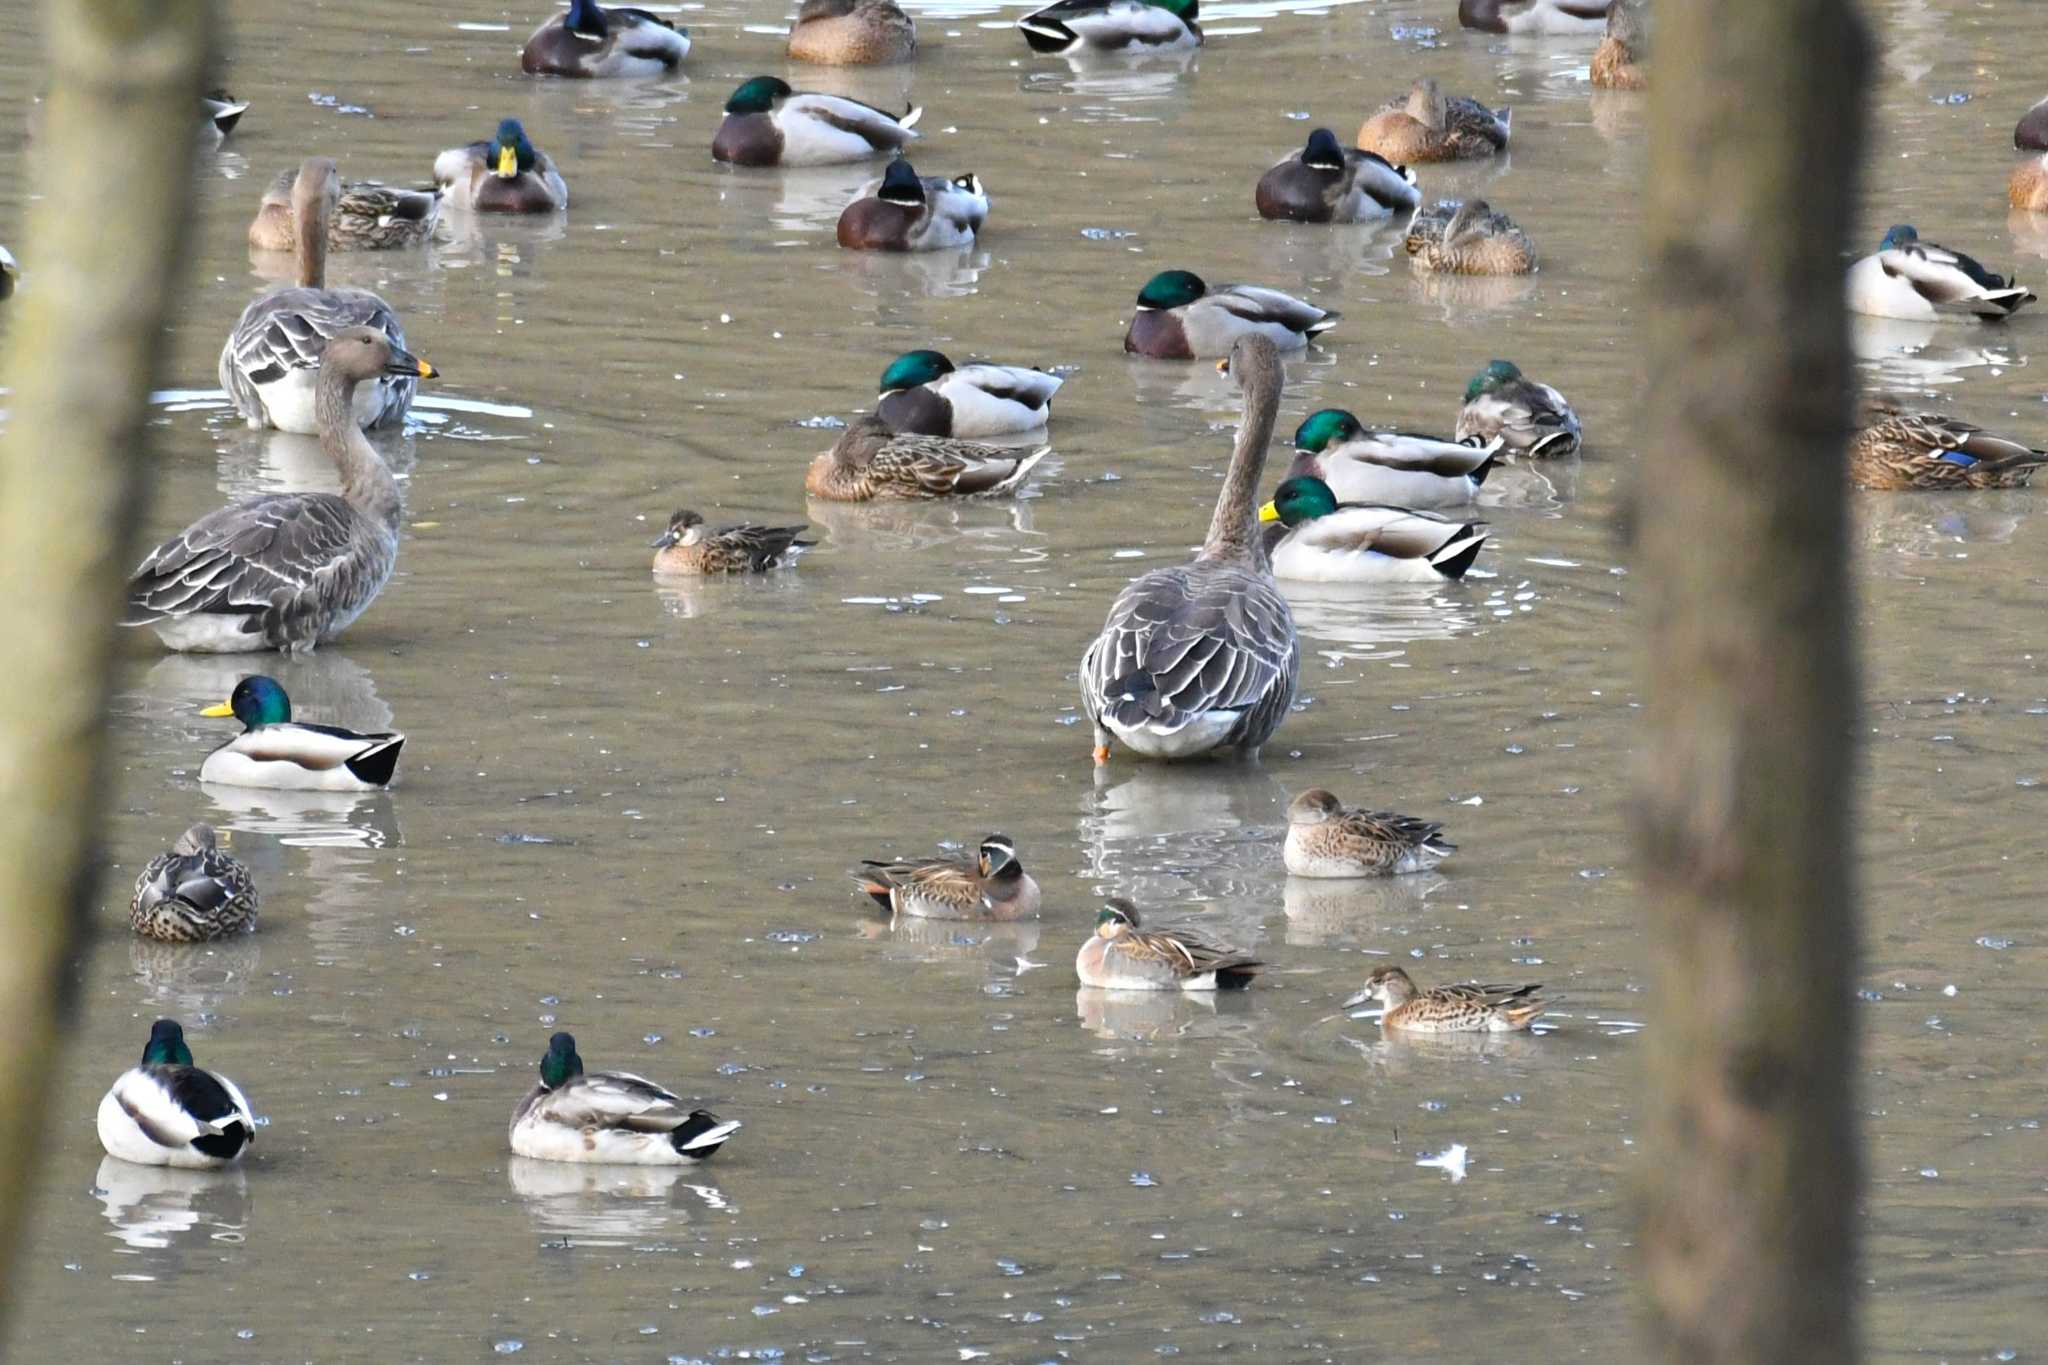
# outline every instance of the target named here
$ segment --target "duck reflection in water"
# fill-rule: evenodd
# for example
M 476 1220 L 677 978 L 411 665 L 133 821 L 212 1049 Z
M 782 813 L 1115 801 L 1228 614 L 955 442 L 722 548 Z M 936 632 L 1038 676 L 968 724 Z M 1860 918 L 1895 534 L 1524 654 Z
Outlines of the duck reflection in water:
M 609 1247 L 630 1246 L 657 1236 L 671 1226 L 687 1224 L 693 1219 L 686 1195 L 695 1197 L 711 1210 L 730 1211 L 732 1206 L 719 1188 L 688 1177 L 698 1174 L 682 1166 L 597 1165 L 539 1160 L 515 1155 L 507 1163 L 508 1180 L 538 1227 L 579 1245 Z
M 108 1156 L 102 1160 L 94 1178 L 93 1194 L 100 1202 L 112 1236 L 134 1252 L 181 1252 L 190 1248 L 207 1250 L 201 1268 L 217 1265 L 218 1253 L 209 1243 L 241 1243 L 250 1221 L 246 1171 L 239 1166 L 208 1170 L 141 1165 Z M 160 1277 L 176 1274 L 183 1268 L 180 1256 L 150 1257 L 152 1271 Z

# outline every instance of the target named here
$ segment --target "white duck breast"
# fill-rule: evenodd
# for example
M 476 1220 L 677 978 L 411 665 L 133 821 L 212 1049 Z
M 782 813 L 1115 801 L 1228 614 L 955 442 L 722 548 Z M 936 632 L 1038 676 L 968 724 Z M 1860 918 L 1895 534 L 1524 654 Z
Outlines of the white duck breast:
M 251 728 L 210 753 L 202 764 L 199 780 L 227 785 L 274 789 L 338 791 L 370 791 L 387 785 L 406 737 L 399 734 L 359 734 L 338 728 L 294 722 Z
M 222 1167 L 240 1158 L 255 1134 L 255 1123 L 245 1096 L 231 1080 L 194 1067 L 148 1064 L 123 1073 L 100 1102 L 95 1123 L 103 1147 L 111 1155 L 136 1164 L 203 1169 Z
M 2036 297 L 2028 290 L 1989 272 L 1968 256 L 1925 242 L 1916 242 L 1907 246 L 1886 248 L 1853 264 L 1847 277 L 1848 307 L 1859 313 L 1924 322 L 1946 316 L 1975 316 L 1994 320 L 2005 318 Z
M 280 288 L 249 304 L 219 354 L 218 379 L 248 425 L 318 436 L 315 396 L 320 358 L 329 338 L 351 326 L 369 326 L 383 332 L 395 349 L 406 349 L 404 331 L 394 311 L 379 296 L 359 289 Z M 413 377 L 385 375 L 357 384 L 352 404 L 359 427 L 387 426 L 402 420 L 414 397 L 418 383 Z
M 859 101 L 813 92 L 801 92 L 788 96 L 770 117 L 784 138 L 780 164 L 787 166 L 823 165 L 863 160 L 903 146 L 917 137 L 914 127 L 924 111 L 914 107 L 899 119 Z
M 1050 416 L 1049 403 L 1064 381 L 1058 376 L 1029 368 L 970 362 L 928 386 L 951 406 L 953 437 L 971 439 L 1030 431 L 1046 424 Z
M 1270 552 L 1274 574 L 1281 579 L 1320 582 L 1438 582 L 1458 575 L 1488 535 L 1483 529 L 1399 507 L 1344 507 L 1291 528 Z
M 1500 437 L 1478 446 L 1400 432 L 1368 432 L 1364 437 L 1330 447 L 1317 456 L 1302 457 L 1330 487 L 1340 503 L 1363 503 L 1422 509 L 1462 505 L 1473 501 L 1503 443 Z

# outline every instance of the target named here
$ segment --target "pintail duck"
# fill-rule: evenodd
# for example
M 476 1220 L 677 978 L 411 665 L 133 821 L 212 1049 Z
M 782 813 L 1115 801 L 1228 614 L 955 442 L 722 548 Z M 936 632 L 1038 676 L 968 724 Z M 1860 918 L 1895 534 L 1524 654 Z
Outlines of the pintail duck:
M 901 117 L 849 98 L 816 92 L 795 92 L 784 80 L 760 75 L 741 84 L 729 98 L 711 146 L 714 160 L 747 166 L 809 166 L 853 162 L 896 153 L 919 135 L 913 129 L 924 111 L 912 105 Z
M 1391 812 L 1373 812 L 1345 807 L 1334 794 L 1324 789 L 1311 789 L 1294 798 L 1286 812 L 1288 825 L 1282 861 L 1290 875 L 1314 878 L 1353 878 L 1423 872 L 1434 868 L 1457 847 L 1441 837 L 1442 824 Z
M 1198 20 L 1198 0 L 1059 0 L 1022 16 L 1016 23 L 1033 52 L 1056 54 L 1103 52 L 1135 54 L 1184 50 L 1199 46 L 1204 39 Z
M 865 65 L 894 63 L 912 59 L 918 46 L 914 20 L 891 0 L 804 0 L 788 37 L 787 54 L 791 60 L 822 65 Z
M 165 942 L 186 943 L 212 940 L 254 929 L 258 910 L 258 892 L 246 866 L 218 848 L 214 829 L 204 822 L 192 825 L 169 850 L 153 857 L 138 877 L 130 909 L 130 925 L 135 934 Z
M 442 198 L 440 190 L 399 190 L 374 182 L 341 182 L 328 222 L 327 246 L 330 251 L 396 249 L 430 242 L 438 224 Z M 259 250 L 290 252 L 296 250 L 294 191 L 300 172 L 295 168 L 280 172 L 265 190 L 247 233 L 250 246 Z
M 222 1168 L 240 1159 L 255 1136 L 255 1121 L 243 1092 L 228 1078 L 197 1067 L 178 1022 L 163 1018 L 154 1023 L 140 1064 L 119 1076 L 98 1106 L 96 1124 L 99 1137 L 107 1154 L 135 1164 L 200 1169 Z
M 1082 985 L 1113 990 L 1169 990 L 1202 991 L 1247 987 L 1265 965 L 1246 951 L 1219 943 L 1191 926 L 1177 925 L 1148 929 L 1141 926 L 1139 910 L 1128 900 L 1111 897 L 1097 916 L 1095 929 L 1076 955 L 1076 970 Z
M 812 547 L 816 542 L 797 539 L 807 525 L 776 526 L 742 523 L 711 529 L 699 513 L 685 509 L 674 511 L 664 532 L 650 544 L 655 550 L 653 569 L 656 574 L 697 574 L 760 573 L 793 559 L 792 551 Z
M 1493 110 L 1468 97 L 1446 97 L 1434 78 L 1419 79 L 1407 95 L 1390 102 L 1363 123 L 1355 144 L 1396 164 L 1484 158 L 1506 149 L 1510 139 L 1511 109 Z
M 963 247 L 973 243 L 986 218 L 990 202 L 977 176 L 968 173 L 949 180 L 942 177 L 919 177 L 907 159 L 892 161 L 882 178 L 863 187 L 859 197 L 843 211 L 836 226 L 839 246 L 859 250 L 918 251 Z
M 509 1129 L 510 1146 L 517 1155 L 547 1161 L 602 1164 L 675 1166 L 696 1164 L 714 1155 L 742 1124 L 721 1119 L 704 1109 L 687 1110 L 677 1095 L 638 1075 L 624 1072 L 586 1072 L 571 1033 L 556 1032 L 539 1066 L 540 1082 L 516 1106 Z
M 1384 1008 L 1380 1021 L 1383 1030 L 1404 1030 L 1414 1032 L 1507 1032 L 1524 1030 L 1547 1009 L 1547 1002 L 1537 994 L 1541 984 L 1516 986 L 1469 984 L 1440 986 L 1421 991 L 1399 965 L 1377 967 L 1368 977 L 1363 988 L 1344 1003 L 1347 1009 L 1375 1002 Z
M 1279 350 L 1302 350 L 1310 339 L 1335 326 L 1341 315 L 1268 288 L 1235 283 L 1211 287 L 1191 271 L 1170 270 L 1154 275 L 1142 289 L 1123 344 L 1126 352 L 1164 359 L 1204 359 L 1229 355 L 1234 343 L 1243 336 L 1262 336 Z
M 1484 441 L 1451 441 L 1414 433 L 1368 430 L 1347 410 L 1321 409 L 1303 420 L 1293 436 L 1296 453 L 1287 477 L 1315 477 L 1327 484 L 1341 503 L 1370 503 L 1421 509 L 1464 505 L 1474 500 L 1505 444 L 1498 436 Z
M 524 73 L 579 78 L 635 78 L 654 77 L 675 72 L 691 48 L 688 32 L 645 10 L 626 7 L 602 7 L 593 0 L 571 0 L 567 11 L 549 18 L 533 32 L 522 51 L 521 66 Z
M 546 213 L 567 208 L 570 199 L 566 184 L 551 158 L 532 144 L 518 118 L 507 118 L 500 121 L 493 139 L 444 150 L 436 156 L 433 168 L 434 179 L 455 209 L 475 212 Z
M 1566 456 L 1577 452 L 1581 445 L 1581 424 L 1565 397 L 1553 387 L 1528 379 L 1512 362 L 1494 359 L 1474 375 L 1467 387 L 1454 434 L 1461 441 L 1502 439 L 1509 452 L 1535 458 Z
M 348 328 L 369 328 L 381 333 L 396 354 L 405 353 L 405 337 L 395 310 L 377 295 L 361 289 L 325 287 L 325 265 L 341 184 L 332 158 L 312 157 L 300 164 L 291 193 L 298 284 L 271 290 L 248 304 L 221 350 L 218 367 L 219 380 L 237 410 L 252 427 L 268 426 L 301 434 L 320 434 L 317 408 L 318 370 L 329 341 Z M 410 407 L 419 375 L 394 373 L 367 376 L 372 382 L 353 387 L 355 422 L 368 428 L 399 423 Z
M 1648 49 L 1648 20 L 1645 0 L 1615 0 L 1607 16 L 1605 34 L 1590 63 L 1590 82 L 1594 87 L 1624 90 L 1641 90 L 1647 87 L 1647 75 L 1643 65 Z
M 394 376 L 435 377 L 438 372 L 370 327 L 340 330 L 327 341 L 320 359 L 315 403 L 323 449 L 341 475 L 341 493 L 311 492 L 262 494 L 211 512 L 150 552 L 132 574 L 123 626 L 150 626 L 169 649 L 227 654 L 272 649 L 303 653 L 335 638 L 368 607 L 391 577 L 397 555 L 402 504 L 396 479 L 353 421 L 352 395 Z
M 1461 26 L 1474 30 L 1523 36 L 1548 35 L 1588 35 L 1600 32 L 1609 14 L 1611 0 L 1460 0 L 1458 13 Z
M 1921 240 L 1912 225 L 1890 227 L 1877 252 L 1854 263 L 1847 274 L 1848 308 L 1869 315 L 1924 321 L 1946 316 L 1975 316 L 1988 321 L 2002 320 L 2037 298 L 2030 290 L 1988 270 L 1970 256 Z
M 854 421 L 829 451 L 817 455 L 806 472 L 805 487 L 810 495 L 828 500 L 855 502 L 883 499 L 907 499 L 1010 494 L 1018 490 L 1033 467 L 1051 450 L 1048 445 L 1026 452 L 945 438 L 894 433 L 879 416 L 871 414 Z
M 1858 488 L 1881 491 L 1986 489 L 2026 487 L 2048 458 L 2048 452 L 1996 435 L 1967 422 L 1937 413 L 1908 413 L 1886 402 L 1867 403 L 1862 427 L 1854 434 L 1849 447 L 1850 480 Z
M 1505 214 L 1493 211 L 1484 199 L 1474 199 L 1463 202 L 1441 201 L 1431 209 L 1419 213 L 1411 223 L 1403 245 L 1416 269 L 1437 273 L 1488 276 L 1509 276 L 1533 273 L 1537 268 L 1537 254 L 1531 238 Z
M 1255 189 L 1255 206 L 1262 218 L 1307 223 L 1346 223 L 1384 217 L 1414 209 L 1421 201 L 1413 171 L 1393 164 L 1374 152 L 1342 148 L 1332 130 L 1320 127 L 1311 133 L 1304 148 L 1280 160 L 1261 177 Z
M 973 860 L 943 858 L 889 861 L 864 860 L 856 882 L 884 911 L 918 918 L 1008 921 L 1037 916 L 1041 901 L 1039 885 L 1022 867 L 1013 841 L 1007 835 L 992 833 L 984 836 Z
M 1268 527 L 1263 544 L 1275 577 L 1292 581 L 1369 583 L 1455 581 L 1468 570 L 1489 535 L 1483 522 L 1458 522 L 1434 513 L 1381 505 L 1340 503 L 1328 485 L 1318 478 L 1297 475 L 1284 481 L 1258 514 Z
M 1146 757 L 1178 760 L 1231 746 L 1252 759 L 1281 723 L 1297 691 L 1301 652 L 1291 612 L 1263 552 L 1255 521 L 1255 495 L 1281 398 L 1282 372 L 1278 351 L 1264 335 L 1239 337 L 1221 366 L 1236 377 L 1245 398 L 1241 424 L 1203 546 L 1191 564 L 1154 569 L 1129 583 L 1111 605 L 1104 627 L 1081 659 L 1082 709 L 1093 725 L 1095 763 L 1107 763 L 1113 738 Z
M 876 415 L 897 433 L 974 439 L 1032 431 L 1048 423 L 1051 401 L 1065 381 L 1040 369 L 972 361 L 958 368 L 942 352 L 926 349 L 904 353 L 891 362 L 881 376 Z
M 254 675 L 240 679 L 227 702 L 202 709 L 200 715 L 215 718 L 231 716 L 243 723 L 244 731 L 212 751 L 201 766 L 200 781 L 255 788 L 338 791 L 369 791 L 389 785 L 406 737 L 397 733 L 360 734 L 339 727 L 292 722 L 290 701 L 283 687 L 268 676 Z

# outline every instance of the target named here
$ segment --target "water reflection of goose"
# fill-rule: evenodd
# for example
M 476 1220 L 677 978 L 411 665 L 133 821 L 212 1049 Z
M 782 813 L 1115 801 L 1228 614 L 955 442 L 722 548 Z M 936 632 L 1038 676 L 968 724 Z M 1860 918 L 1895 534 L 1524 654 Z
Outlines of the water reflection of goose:
M 1875 387 L 1915 388 L 1962 382 L 1962 371 L 1975 367 L 2010 366 L 2013 356 L 2008 348 L 1975 340 L 1977 333 L 1929 321 L 1894 319 L 1851 313 L 1850 340 L 1853 355 L 1865 367 Z
M 93 1195 L 103 1204 L 103 1216 L 113 1227 L 109 1234 L 136 1252 L 177 1251 L 181 1243 L 210 1241 L 241 1242 L 249 1221 L 246 1173 L 239 1167 L 205 1170 L 138 1165 L 109 1156 L 102 1160 L 94 1179 Z M 172 1257 L 162 1270 L 173 1274 L 179 1267 Z
M 675 1197 L 679 1186 L 717 1210 L 731 1207 L 718 1188 L 686 1181 L 686 1167 L 596 1165 L 548 1161 L 513 1155 L 506 1164 L 509 1181 L 539 1228 L 589 1246 L 628 1246 L 657 1235 L 671 1225 L 690 1222 L 689 1205 Z
M 1426 900 L 1450 884 L 1446 877 L 1432 872 L 1379 879 L 1369 878 L 1337 880 L 1288 877 L 1283 885 L 1283 903 L 1287 919 L 1286 942 L 1296 946 L 1362 945 L 1374 932 L 1389 924 L 1411 924 L 1427 909 Z
M 333 460 L 322 452 L 318 437 L 235 424 L 221 429 L 217 480 L 219 489 L 230 501 L 281 491 L 340 492 L 340 478 Z M 400 481 L 402 489 L 416 461 L 416 449 L 410 428 L 364 433 Z
M 1084 796 L 1079 828 L 1086 864 L 1081 876 L 1107 883 L 1113 891 L 1170 918 L 1195 895 L 1224 903 L 1224 916 L 1208 924 L 1214 936 L 1254 947 L 1260 934 L 1257 905 L 1270 905 L 1272 888 L 1280 876 L 1280 836 L 1288 794 L 1264 768 L 1223 761 L 1137 765 L 1128 777 L 1112 784 L 1098 768 L 1097 785 Z
M 244 658 L 190 654 L 164 655 L 144 675 L 143 686 L 125 699 L 141 702 L 140 715 L 180 724 L 194 740 L 209 735 L 215 743 L 222 737 L 218 726 L 193 724 L 201 707 L 214 704 L 230 694 L 241 678 L 260 671 L 274 677 L 289 693 L 296 712 L 363 733 L 376 733 L 396 729 L 394 713 L 378 696 L 373 675 L 339 651 L 325 650 L 308 654 L 271 656 L 257 668 Z
M 248 995 L 261 967 L 260 937 L 246 934 L 240 937 L 193 944 L 169 944 L 129 934 L 130 966 L 144 986 L 151 1011 L 160 1016 L 192 1016 L 218 1012 L 224 1000 Z

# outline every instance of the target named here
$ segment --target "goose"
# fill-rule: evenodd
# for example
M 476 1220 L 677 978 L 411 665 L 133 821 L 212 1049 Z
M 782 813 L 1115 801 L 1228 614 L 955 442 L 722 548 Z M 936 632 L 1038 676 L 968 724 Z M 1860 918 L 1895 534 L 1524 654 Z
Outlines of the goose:
M 642 1077 L 628 1072 L 585 1072 L 573 1035 L 557 1031 L 540 1063 L 538 1084 L 517 1104 L 509 1128 L 510 1147 L 517 1155 L 547 1161 L 602 1164 L 675 1166 L 696 1164 L 714 1155 L 742 1124 L 723 1120 L 703 1109 L 686 1110 L 677 1095 Z
M 690 34 L 647 10 L 625 7 L 602 7 L 593 0 L 570 0 L 569 9 L 548 19 L 533 32 L 521 52 L 521 70 L 528 74 L 583 78 L 636 78 L 655 77 L 675 72 L 691 49 Z
M 288 790 L 369 791 L 389 785 L 406 737 L 397 733 L 361 734 L 338 727 L 293 722 L 289 696 L 277 681 L 261 674 L 240 679 L 227 702 L 204 708 L 199 714 L 211 718 L 231 716 L 243 723 L 244 731 L 210 752 L 200 768 L 200 781 L 230 786 Z
M 1970 256 L 1921 240 L 1912 225 L 1895 225 L 1888 230 L 1877 252 L 1853 263 L 1847 275 L 1848 306 L 1853 312 L 1925 322 L 1946 316 L 1973 316 L 1989 321 L 2001 321 L 2037 298 L 2031 291 L 1988 270 Z
M 1330 791 L 1316 787 L 1293 798 L 1286 812 L 1288 827 L 1283 846 L 1283 864 L 1291 875 L 1313 878 L 1350 878 L 1423 872 L 1434 868 L 1457 847 L 1441 837 L 1442 824 L 1391 812 L 1375 812 L 1348 808 Z
M 1341 314 L 1312 305 L 1276 290 L 1243 284 L 1208 285 L 1200 276 L 1185 270 L 1167 270 L 1154 275 L 1141 290 L 1124 342 L 1125 352 L 1163 359 L 1204 359 L 1228 356 L 1236 340 L 1249 335 L 1262 336 L 1280 350 L 1298 350 L 1338 323 Z
M 1175 925 L 1146 929 L 1137 908 L 1126 898 L 1109 898 L 1097 916 L 1095 929 L 1076 955 L 1076 972 L 1083 986 L 1115 990 L 1163 990 L 1202 991 L 1246 988 L 1265 965 L 1243 949 L 1217 942 L 1190 925 Z
M 887 64 L 910 60 L 916 53 L 917 41 L 915 21 L 891 0 L 803 0 L 787 42 L 787 54 L 792 61 L 826 65 L 862 65 Z
M 134 1164 L 199 1169 L 221 1168 L 240 1160 L 255 1136 L 255 1121 L 243 1092 L 228 1078 L 196 1067 L 179 1023 L 164 1018 L 154 1022 L 140 1064 L 118 1077 L 99 1105 L 95 1125 L 106 1153 Z
M 993 833 L 983 836 L 974 859 L 945 858 L 885 861 L 864 860 L 856 882 L 883 910 L 918 918 L 1008 921 L 1038 915 L 1041 898 L 1038 883 L 1022 868 L 1014 842 L 1006 835 Z
M 1382 1030 L 1420 1032 L 1505 1032 L 1526 1030 L 1549 1006 L 1539 994 L 1540 984 L 1514 986 L 1470 984 L 1450 985 L 1419 989 L 1401 966 L 1380 966 L 1370 973 L 1362 989 L 1345 1001 L 1346 1010 L 1375 1002 L 1384 1009 L 1380 1019 Z
M 1296 692 L 1301 654 L 1292 616 L 1265 557 L 1255 523 L 1255 495 L 1282 394 L 1280 353 L 1266 336 L 1249 334 L 1237 339 L 1222 367 L 1235 376 L 1245 396 L 1241 425 L 1204 544 L 1191 564 L 1152 570 L 1129 583 L 1112 604 L 1104 628 L 1084 653 L 1079 670 L 1083 710 L 1093 726 L 1095 763 L 1107 763 L 1113 738 L 1146 758 L 1184 759 L 1230 746 L 1252 759 L 1284 718 Z
M 1347 223 L 1386 217 L 1416 208 L 1421 200 L 1414 173 L 1408 167 L 1393 165 L 1376 153 L 1341 147 L 1333 131 L 1319 127 L 1311 133 L 1304 148 L 1285 157 L 1266 172 L 1255 186 L 1255 207 L 1262 218 L 1307 223 Z
M 922 348 L 897 356 L 882 373 L 875 414 L 897 433 L 975 439 L 1033 431 L 1049 422 L 1051 400 L 1063 385 L 1063 378 L 1038 369 L 973 361 L 958 367 L 942 352 Z
M 203 821 L 188 828 L 171 849 L 152 858 L 137 879 L 130 909 L 130 926 L 137 935 L 166 942 L 187 943 L 217 939 L 255 929 L 259 896 L 247 866 L 219 849 L 214 829 Z
M 920 177 L 905 158 L 891 162 L 882 178 L 863 187 L 859 197 L 842 212 L 835 230 L 840 247 L 859 250 L 917 251 L 963 247 L 973 243 L 989 211 L 989 200 L 977 176 L 968 173 L 949 180 L 941 177 Z
M 816 543 L 798 539 L 807 525 L 773 526 L 743 523 L 711 529 L 695 510 L 679 509 L 673 513 L 665 531 L 653 541 L 653 572 L 664 575 L 683 574 L 695 575 L 762 572 L 794 559 L 793 551 L 812 547 Z
M 899 116 L 853 99 L 819 92 L 797 92 L 779 77 L 757 76 L 742 83 L 728 99 L 711 147 L 714 160 L 745 166 L 812 166 L 853 162 L 896 153 L 918 136 L 914 127 L 924 111 L 913 105 Z
M 1090 52 L 1137 54 L 1186 50 L 1201 46 L 1204 36 L 1198 22 L 1198 0 L 1060 0 L 1023 15 L 1016 23 L 1034 53 L 1071 54 Z
M 1010 494 L 1018 490 L 1034 466 L 1050 452 L 1050 445 L 1024 451 L 944 438 L 894 433 L 880 417 L 870 413 L 851 424 L 830 450 L 815 457 L 806 471 L 805 487 L 810 496 L 846 502 Z

